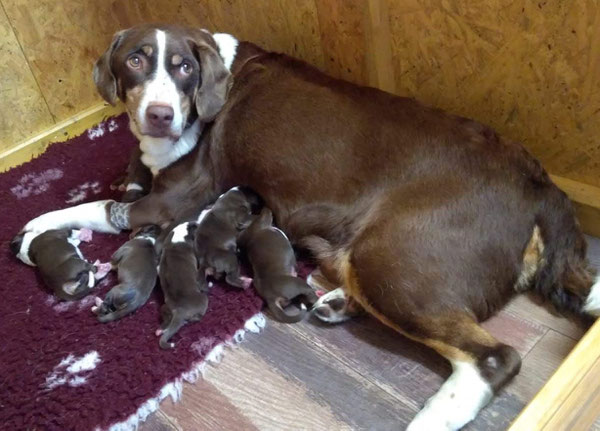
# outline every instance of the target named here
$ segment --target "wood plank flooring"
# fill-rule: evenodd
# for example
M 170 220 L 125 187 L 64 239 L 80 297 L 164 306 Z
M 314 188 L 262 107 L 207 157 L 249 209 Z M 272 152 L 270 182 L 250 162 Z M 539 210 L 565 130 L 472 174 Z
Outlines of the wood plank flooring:
M 269 320 L 263 334 L 250 334 L 239 347 L 227 351 L 220 365 L 207 367 L 205 377 L 194 384 L 185 384 L 182 400 L 175 404 L 169 399 L 139 427 L 141 431 L 267 430 L 357 430 L 382 431 L 403 429 L 424 403 L 439 387 L 450 372 L 450 366 L 432 351 L 400 336 L 367 316 L 340 325 L 328 326 L 312 320 L 294 325 L 285 325 Z M 483 325 L 498 339 L 515 347 L 524 359 L 521 372 L 466 429 L 471 430 L 504 430 L 556 369 L 583 333 L 583 329 L 567 319 L 554 315 L 525 296 L 520 296 Z M 590 248 L 590 260 L 600 269 L 600 239 L 588 237 Z M 598 420 L 592 429 L 600 430 Z

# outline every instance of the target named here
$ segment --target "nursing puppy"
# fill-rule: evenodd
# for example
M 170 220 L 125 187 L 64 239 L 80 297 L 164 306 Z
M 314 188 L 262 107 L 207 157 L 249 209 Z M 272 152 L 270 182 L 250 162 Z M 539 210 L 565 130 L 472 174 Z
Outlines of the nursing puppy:
M 280 230 L 272 225 L 272 212 L 265 207 L 261 213 L 241 235 L 238 242 L 241 248 L 245 251 L 253 269 L 253 283 L 259 294 L 267 303 L 269 309 L 276 319 L 286 323 L 295 323 L 306 317 L 307 311 L 318 299 L 316 294 L 308 284 L 296 276 L 296 260 L 293 248 L 285 234 Z
M 119 319 L 133 312 L 145 304 L 149 298 L 156 283 L 158 258 L 155 249 L 155 241 L 160 232 L 160 228 L 154 225 L 150 225 L 138 231 L 136 235 L 120 247 L 112 256 L 111 263 L 113 268 L 117 268 L 119 283 L 109 291 L 103 300 L 96 298 L 96 304 L 91 310 L 97 314 L 99 321 L 105 323 Z
M 58 298 L 68 301 L 80 299 L 88 294 L 90 290 L 95 284 L 94 275 L 97 271 L 96 265 L 86 261 L 77 247 L 82 239 L 87 240 L 89 233 L 77 230 L 62 229 L 60 230 L 49 230 L 39 235 L 31 232 L 18 235 L 11 243 L 11 249 L 21 261 L 29 265 L 38 267 L 45 284 L 51 289 Z
M 240 288 L 248 287 L 249 282 L 240 276 L 240 266 L 237 253 L 237 238 L 240 232 L 252 222 L 252 210 L 258 203 L 258 197 L 248 190 L 243 190 L 238 187 L 234 187 L 219 197 L 211 208 L 202 212 L 199 217 L 195 243 L 199 266 L 205 275 L 211 275 L 220 279 L 225 273 L 225 280 L 228 284 Z
M 204 315 L 208 307 L 207 286 L 204 274 L 199 271 L 194 247 L 195 233 L 197 226 L 194 222 L 186 222 L 177 226 L 167 237 L 163 246 L 159 269 L 159 276 L 165 302 L 161 309 L 162 324 L 160 329 L 155 333 L 160 336 L 159 346 L 164 349 L 173 348 L 175 344 L 167 342 L 187 322 L 200 320 Z

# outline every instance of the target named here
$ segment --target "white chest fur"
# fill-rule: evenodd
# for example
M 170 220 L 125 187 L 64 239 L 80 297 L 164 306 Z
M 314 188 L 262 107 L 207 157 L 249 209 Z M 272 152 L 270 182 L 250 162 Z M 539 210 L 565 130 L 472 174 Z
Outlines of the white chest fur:
M 167 138 L 156 138 L 144 135 L 140 141 L 140 148 L 142 152 L 141 160 L 151 171 L 153 175 L 157 175 L 160 170 L 168 166 L 191 151 L 197 145 L 202 128 L 202 123 L 197 119 L 191 126 L 184 131 L 178 141 L 174 142 Z

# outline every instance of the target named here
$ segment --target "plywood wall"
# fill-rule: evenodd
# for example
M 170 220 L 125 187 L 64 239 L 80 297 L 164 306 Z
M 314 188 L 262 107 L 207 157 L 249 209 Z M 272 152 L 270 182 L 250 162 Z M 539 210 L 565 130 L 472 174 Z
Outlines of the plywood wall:
M 93 62 L 105 48 L 116 30 L 146 21 L 178 22 L 233 34 L 239 38 L 253 41 L 267 48 L 295 55 L 338 77 L 396 92 L 490 124 L 506 135 L 522 142 L 554 173 L 600 187 L 600 3 L 596 0 L 516 2 L 509 0 L 80 0 L 0 0 L 0 91 L 0 152 L 55 121 L 66 119 L 99 101 L 90 76 Z

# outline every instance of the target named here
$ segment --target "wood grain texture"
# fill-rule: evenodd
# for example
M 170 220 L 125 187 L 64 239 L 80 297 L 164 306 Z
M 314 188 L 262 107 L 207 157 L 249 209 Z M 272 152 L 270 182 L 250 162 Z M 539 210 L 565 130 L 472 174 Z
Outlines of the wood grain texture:
M 365 21 L 365 2 L 358 0 L 314 0 L 317 6 L 322 45 L 325 62 L 325 71 L 336 77 L 348 80 L 355 83 L 367 84 L 369 80 L 366 58 Z
M 600 375 L 600 360 L 597 347 L 600 342 L 600 322 L 596 322 L 563 362 L 560 367 L 517 419 L 511 427 L 511 431 L 542 429 L 552 430 L 563 429 L 587 429 L 594 421 L 600 412 L 600 404 L 594 403 L 598 398 L 597 379 Z M 576 417 L 569 410 L 576 410 Z M 579 428 L 570 428 L 578 423 Z
M 410 0 L 389 2 L 395 74 L 399 93 L 417 97 L 425 102 L 490 124 L 503 134 L 521 142 L 541 159 L 550 172 L 589 184 L 599 185 L 600 132 L 600 3 L 583 0 L 575 0 L 567 2 L 516 2 L 497 0 L 483 2 L 435 0 Z
M 13 146 L 34 132 L 49 126 L 54 122 L 30 68 L 23 54 L 9 21 L 0 3 L 0 56 L 2 60 L 0 64 L 0 152 Z

